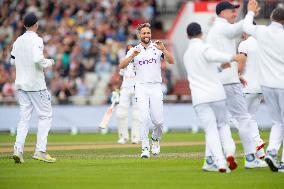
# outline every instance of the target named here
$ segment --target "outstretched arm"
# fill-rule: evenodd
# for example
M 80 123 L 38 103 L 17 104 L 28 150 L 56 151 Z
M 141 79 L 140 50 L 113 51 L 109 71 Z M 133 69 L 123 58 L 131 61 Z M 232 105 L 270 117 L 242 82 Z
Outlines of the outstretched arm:
M 243 26 L 244 32 L 245 32 L 255 37 L 256 37 L 256 32 L 257 26 L 255 25 L 253 25 L 253 20 L 255 15 L 258 14 L 258 13 L 260 9 L 258 6 L 258 2 L 257 4 L 256 0 L 249 0 L 247 8 L 248 10 L 248 12 L 244 20 L 244 22 Z

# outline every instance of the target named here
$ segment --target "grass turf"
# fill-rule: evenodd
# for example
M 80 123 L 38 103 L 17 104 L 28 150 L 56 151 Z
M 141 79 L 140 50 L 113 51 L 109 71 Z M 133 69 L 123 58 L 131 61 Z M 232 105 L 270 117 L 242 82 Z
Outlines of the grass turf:
M 37 188 L 61 189 L 90 188 L 118 188 L 125 189 L 129 188 L 133 189 L 148 188 L 162 189 L 195 188 L 256 188 L 283 188 L 284 180 L 284 174 L 278 173 L 272 173 L 268 168 L 253 170 L 245 170 L 243 167 L 243 159 L 238 157 L 239 168 L 235 171 L 229 174 L 207 173 L 201 171 L 203 160 L 204 146 L 199 145 L 193 146 L 163 147 L 160 158 L 142 159 L 139 158 L 140 148 L 131 148 L 84 150 L 54 151 L 49 152 L 59 160 L 54 164 L 50 164 L 36 161 L 31 159 L 32 152 L 25 153 L 25 164 L 14 164 L 9 153 L 0 153 L 0 188 L 26 188 L 30 189 Z M 82 134 L 74 136 L 62 134 L 51 134 L 49 137 L 49 144 L 67 143 L 87 143 L 91 142 L 100 143 L 115 143 L 117 139 L 116 134 L 109 134 L 104 136 L 96 134 Z M 204 134 L 200 133 L 195 135 L 188 133 L 169 133 L 164 136 L 163 141 L 203 141 Z M 4 135 L 0 135 L 0 148 L 11 144 L 15 141 L 15 136 Z M 35 135 L 29 135 L 26 141 L 32 145 L 35 141 Z M 237 144 L 238 156 L 242 151 L 241 146 Z M 262 132 L 262 136 L 267 140 L 268 132 Z M 233 133 L 234 138 L 238 140 L 237 134 Z

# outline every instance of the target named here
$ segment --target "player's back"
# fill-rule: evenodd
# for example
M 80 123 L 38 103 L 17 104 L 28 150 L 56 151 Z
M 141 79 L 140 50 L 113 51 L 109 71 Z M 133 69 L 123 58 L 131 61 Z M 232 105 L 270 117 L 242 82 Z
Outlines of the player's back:
M 21 89 L 27 91 L 36 91 L 46 89 L 46 86 L 44 78 L 43 68 L 39 64 L 35 64 L 39 57 L 42 56 L 43 44 L 42 39 L 34 32 L 26 31 L 22 36 L 18 37 L 13 45 L 13 49 L 11 53 L 15 58 L 16 74 L 16 79 L 15 84 L 17 89 Z
M 262 77 L 260 78 L 261 84 L 268 87 L 279 88 L 284 89 L 284 32 L 283 27 L 279 23 L 273 22 L 269 27 L 265 26 L 258 26 L 257 29 L 256 39 L 258 43 L 259 52 L 260 60 L 260 70 Z
M 207 44 L 203 43 L 201 39 L 194 39 L 190 41 L 187 51 L 186 49 L 184 56 L 184 62 L 188 77 L 192 94 L 193 105 L 221 100 L 225 99 L 225 93 L 222 85 L 215 70 L 217 66 L 212 62 L 207 61 L 204 55 L 205 51 L 210 47 Z

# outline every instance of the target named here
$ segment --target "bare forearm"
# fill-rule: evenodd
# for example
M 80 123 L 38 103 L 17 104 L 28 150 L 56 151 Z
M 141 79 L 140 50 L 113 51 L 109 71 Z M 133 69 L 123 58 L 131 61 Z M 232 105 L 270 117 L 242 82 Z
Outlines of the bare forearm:
M 126 68 L 133 59 L 133 56 L 130 56 L 121 61 L 119 65 L 119 69 L 123 69 Z
M 165 49 L 162 51 L 165 57 L 166 61 L 170 64 L 174 64 L 174 59 L 170 52 L 167 50 Z
M 238 71 L 239 73 L 243 73 L 246 63 L 247 62 L 240 62 L 236 65 L 238 65 Z

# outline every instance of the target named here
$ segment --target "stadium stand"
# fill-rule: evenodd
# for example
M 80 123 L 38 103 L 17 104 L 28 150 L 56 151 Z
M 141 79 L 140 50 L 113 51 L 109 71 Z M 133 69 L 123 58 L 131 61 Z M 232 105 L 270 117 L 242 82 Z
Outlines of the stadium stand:
M 57 65 L 50 69 L 46 70 L 46 80 L 51 93 L 54 97 L 54 103 L 65 104 L 101 104 L 107 102 L 111 90 L 107 88 L 113 85 L 111 79 L 116 73 L 119 60 L 124 55 L 126 43 L 136 40 L 136 33 L 135 29 L 138 24 L 145 22 L 149 22 L 155 25 L 154 15 L 156 14 L 156 5 L 155 1 L 151 0 L 146 1 L 134 0 L 129 1 L 125 0 L 117 1 L 104 0 L 86 1 L 73 1 L 69 0 L 57 1 L 50 0 L 44 1 L 33 0 L 29 1 L 22 0 L 16 1 L 5 0 L 1 1 L 0 34 L 0 99 L 1 103 L 15 103 L 15 91 L 13 82 L 15 78 L 15 71 L 9 62 L 12 45 L 15 39 L 25 31 L 22 21 L 23 16 L 29 12 L 34 12 L 37 16 L 41 17 L 39 32 L 40 36 L 44 38 L 46 56 L 55 60 Z

